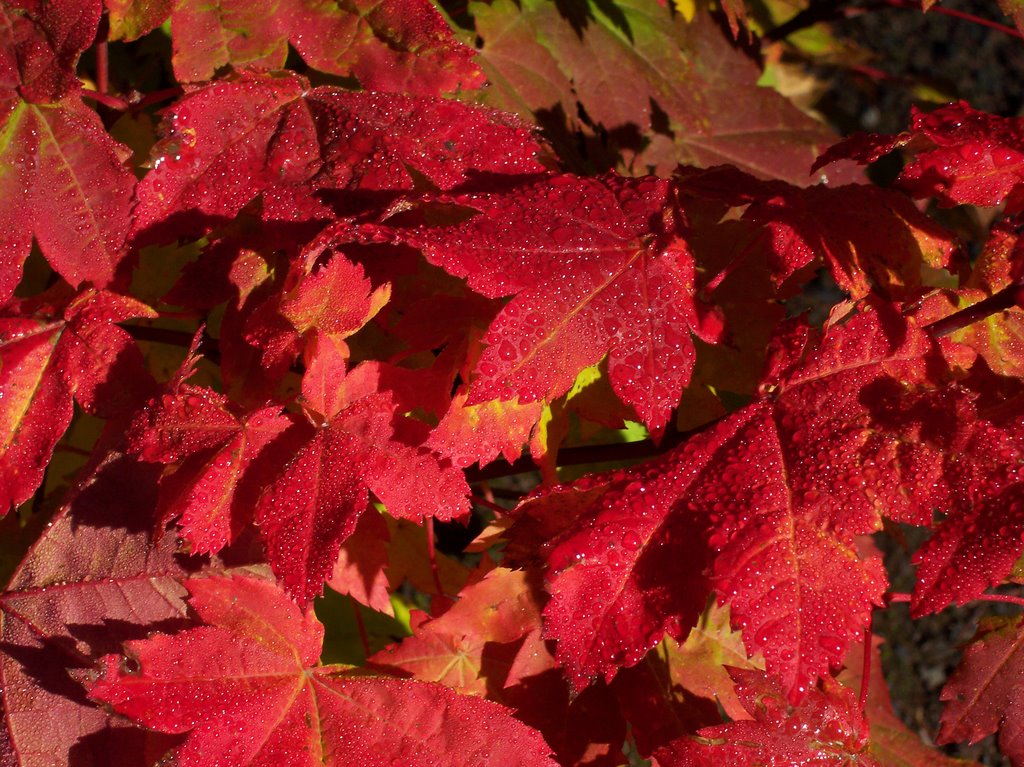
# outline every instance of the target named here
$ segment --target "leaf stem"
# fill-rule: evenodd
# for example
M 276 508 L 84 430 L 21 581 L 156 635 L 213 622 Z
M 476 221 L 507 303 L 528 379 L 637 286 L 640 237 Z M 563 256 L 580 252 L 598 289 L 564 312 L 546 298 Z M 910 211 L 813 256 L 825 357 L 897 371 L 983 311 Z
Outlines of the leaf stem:
M 95 55 L 96 61 L 96 81 L 97 91 L 102 94 L 107 94 L 109 90 L 109 54 L 107 41 L 105 39 L 96 45 Z
M 995 602 L 1000 603 L 1012 604 L 1024 607 L 1024 598 L 1001 594 L 981 594 L 971 601 Z M 910 603 L 912 595 L 907 593 L 890 592 L 886 596 L 886 604 L 901 603 Z
M 370 645 L 368 635 L 359 605 L 356 600 L 350 598 L 350 603 L 352 607 L 355 618 L 355 622 L 362 647 L 367 660 L 371 655 Z
M 1022 286 L 1013 284 L 992 295 L 953 314 L 923 326 L 935 338 L 949 335 L 989 316 L 1006 310 L 1016 305 Z
M 83 88 L 80 92 L 83 98 L 89 99 L 117 111 L 126 111 L 131 107 L 126 101 L 118 97 L 101 92 Z
M 870 683 L 873 628 L 873 612 L 869 613 L 868 624 L 864 630 L 864 645 L 862 665 L 861 682 L 858 705 L 861 716 L 866 720 L 866 709 Z
M 439 596 L 444 597 L 445 595 L 444 589 L 441 583 L 436 557 L 435 538 L 434 523 L 432 518 L 428 518 L 425 525 L 427 536 L 428 556 L 434 585 Z
M 927 12 L 955 18 L 1002 32 L 1020 39 L 1024 39 L 1024 35 L 1016 28 L 972 14 L 936 5 L 930 8 Z M 881 0 L 885 4 L 893 7 L 920 10 L 920 5 L 912 0 Z

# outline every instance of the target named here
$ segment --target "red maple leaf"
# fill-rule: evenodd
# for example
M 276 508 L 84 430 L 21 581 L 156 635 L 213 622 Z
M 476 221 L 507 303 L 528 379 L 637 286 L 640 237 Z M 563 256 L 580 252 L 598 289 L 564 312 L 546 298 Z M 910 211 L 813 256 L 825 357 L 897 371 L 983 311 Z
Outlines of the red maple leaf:
M 897 185 L 916 197 L 934 197 L 944 206 L 964 205 L 995 206 L 1008 199 L 1010 208 L 1020 210 L 1022 203 L 1020 185 L 1024 179 L 1024 121 L 1020 118 L 1001 117 L 974 110 L 965 100 L 925 113 L 913 108 L 910 129 L 896 136 L 870 136 L 858 134 L 832 147 L 815 163 L 815 169 L 838 159 L 852 159 L 867 165 L 900 146 L 913 153 L 913 158 L 898 177 Z
M 220 0 L 215 6 L 189 0 L 176 3 L 127 3 L 123 0 L 108 0 L 112 39 L 134 40 L 170 19 L 174 29 L 172 61 L 176 77 L 183 82 L 209 81 L 224 66 L 283 69 L 290 43 L 309 65 L 326 73 L 356 77 L 367 91 L 402 91 L 419 95 L 431 95 L 482 86 L 483 75 L 473 62 L 473 50 L 459 41 L 435 6 L 427 0 L 388 0 L 376 3 L 320 4 L 306 0 L 286 0 L 267 7 L 244 0 Z
M 990 466 L 995 455 L 959 434 L 978 417 L 969 394 L 941 382 L 942 363 L 934 344 L 920 331 L 897 318 L 870 312 L 829 330 L 819 342 L 811 342 L 805 330 L 779 337 L 760 398 L 656 462 L 579 487 L 591 495 L 575 522 L 558 534 L 549 557 L 551 601 L 545 611 L 547 636 L 558 640 L 558 657 L 578 689 L 599 673 L 610 678 L 620 666 L 633 664 L 667 632 L 677 639 L 702 610 L 706 567 L 720 602 L 728 603 L 750 653 L 763 652 L 769 671 L 778 675 L 792 698 L 798 700 L 815 678 L 842 661 L 849 643 L 859 640 L 873 604 L 879 604 L 886 582 L 878 559 L 860 554 L 855 536 L 879 529 L 882 513 L 901 521 L 930 525 L 935 507 L 961 515 L 957 485 Z M 571 486 L 530 502 L 521 513 L 544 521 L 547 507 L 574 490 Z M 999 562 L 1020 551 L 1019 540 Z M 984 493 L 984 486 L 973 486 L 969 492 Z
M 5 169 L 0 178 L 0 304 L 10 298 L 21 277 L 22 265 L 29 254 L 33 235 L 53 269 L 74 287 L 85 281 L 102 288 L 109 284 L 126 253 L 125 240 L 128 233 L 135 177 L 125 164 L 125 148 L 109 137 L 96 114 L 73 95 L 53 104 L 34 104 L 0 93 L 0 130 L 6 138 L 0 146 L 0 161 Z
M 655 753 L 661 767 L 757 767 L 761 765 L 805 765 L 811 767 L 881 766 L 867 750 L 868 726 L 859 710 L 854 692 L 826 677 L 821 688 L 812 690 L 798 707 L 787 703 L 786 688 L 776 679 L 759 671 L 732 669 L 731 674 L 736 683 L 736 692 L 753 719 L 700 729 L 695 738 L 680 739 Z
M 70 422 L 75 400 L 85 411 L 107 417 L 122 414 L 144 401 L 154 384 L 144 367 L 141 354 L 131 336 L 115 324 L 133 317 L 152 316 L 154 311 L 137 300 L 113 293 L 86 290 L 77 295 L 53 295 L 11 304 L 0 319 L 0 390 L 4 395 L 0 401 L 0 514 L 28 499 L 40 483 L 55 446 Z
M 144 753 L 155 759 L 174 744 L 173 738 L 157 733 L 140 731 L 120 717 L 99 708 L 84 697 L 76 679 L 102 655 L 120 650 L 123 640 L 143 638 L 152 630 L 177 631 L 190 625 L 182 580 L 200 573 L 224 573 L 224 563 L 181 556 L 172 535 L 154 542 L 158 467 L 115 452 L 98 459 L 94 468 L 73 491 L 67 504 L 46 524 L 38 524 L 44 531 L 12 578 L 0 600 L 0 633 L 5 651 L 0 654 L 5 731 L 0 743 L 3 762 L 26 765 L 38 760 L 52 764 L 141 765 Z M 255 563 L 239 549 L 233 553 L 237 566 Z
M 0 88 L 15 90 L 28 102 L 45 103 L 58 101 L 69 92 L 81 87 L 75 72 L 79 57 L 93 42 L 102 11 L 100 0 L 17 0 L 0 4 L 0 76 Z
M 180 517 L 181 533 L 193 553 L 217 552 L 235 538 L 243 527 L 252 521 L 253 509 L 266 483 L 266 462 L 258 460 L 270 444 L 293 422 L 280 413 L 280 407 L 267 407 L 239 416 L 225 397 L 211 390 L 185 384 L 155 400 L 137 417 L 128 436 L 131 451 L 147 461 L 179 465 L 162 479 L 160 505 L 163 523 Z
M 347 667 L 317 666 L 324 630 L 311 611 L 302 611 L 274 584 L 248 577 L 193 579 L 186 582 L 192 608 L 206 626 L 125 644 L 135 671 L 126 671 L 120 655 L 107 655 L 102 676 L 91 684 L 90 695 L 146 726 L 162 732 L 188 734 L 176 755 L 182 767 L 217 765 L 317 765 L 356 766 L 404 764 L 420 767 L 473 765 L 487 763 L 526 767 L 555 766 L 540 735 L 512 717 L 507 709 L 495 703 L 454 693 L 443 686 L 413 681 L 345 674 Z
M 682 169 L 681 187 L 703 199 L 719 199 L 734 208 L 745 208 L 742 218 L 763 228 L 768 256 L 768 270 L 777 288 L 798 271 L 824 260 L 839 288 L 858 299 L 873 292 L 893 299 L 921 292 L 921 268 L 948 268 L 955 249 L 954 236 L 916 209 L 912 201 L 895 191 L 864 185 L 795 187 L 780 181 L 763 181 L 725 165 L 706 170 Z
M 417 433 L 422 433 L 415 423 L 397 414 L 393 396 L 385 392 L 365 393 L 356 382 L 362 374 L 358 368 L 350 375 L 349 388 L 340 395 L 339 412 L 319 414 L 326 419 L 267 489 L 256 511 L 256 520 L 266 539 L 270 564 L 289 592 L 304 604 L 319 594 L 336 561 L 341 542 L 352 533 L 372 491 L 393 517 L 418 521 L 434 516 L 447 521 L 468 513 L 468 487 L 461 471 L 441 462 L 440 456 L 417 444 Z
M 683 239 L 685 216 L 674 200 L 672 183 L 657 178 L 629 179 L 613 175 L 588 179 L 564 174 L 506 191 L 450 197 L 450 201 L 476 212 L 461 225 L 375 232 L 420 247 L 429 261 L 466 280 L 473 289 L 488 297 L 515 296 L 489 327 L 484 339 L 488 346 L 477 365 L 466 404 L 518 398 L 520 404 L 553 399 L 569 390 L 580 371 L 608 357 L 608 373 L 614 391 L 635 410 L 653 433 L 660 434 L 692 373 L 695 355 L 691 332 L 713 343 L 723 330 L 717 317 L 700 309 L 694 298 L 696 275 L 692 256 Z
M 972 743 L 998 731 L 1000 751 L 1015 765 L 1024 764 L 1024 698 L 1019 681 L 1024 673 L 1024 632 L 1021 618 L 989 617 L 982 620 L 976 635 L 965 651 L 959 667 L 942 689 L 941 699 L 947 702 L 942 715 L 939 743 L 948 743 L 967 740 Z
M 178 236 L 182 222 L 194 227 L 205 221 L 229 220 L 259 194 L 277 191 L 292 199 L 287 207 L 288 218 L 295 217 L 294 207 L 316 209 L 311 195 L 319 190 L 412 190 L 416 173 L 443 189 L 463 182 L 471 172 L 531 173 L 541 169 L 535 158 L 538 148 L 526 126 L 506 114 L 458 102 L 396 94 L 345 91 L 331 87 L 310 88 L 307 80 L 291 74 L 244 74 L 197 89 L 173 106 L 164 125 L 165 137 L 153 148 L 153 170 L 140 182 L 134 218 L 138 233 L 171 219 L 178 225 L 167 233 Z M 313 217 L 306 210 L 299 217 Z M 324 217 L 322 205 L 316 217 Z

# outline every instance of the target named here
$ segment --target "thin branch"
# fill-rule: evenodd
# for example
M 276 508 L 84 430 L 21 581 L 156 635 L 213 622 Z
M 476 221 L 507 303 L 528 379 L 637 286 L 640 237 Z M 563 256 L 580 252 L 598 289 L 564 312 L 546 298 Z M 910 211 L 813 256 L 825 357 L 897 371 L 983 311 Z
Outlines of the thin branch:
M 1001 23 L 961 11 L 947 8 L 935 4 L 927 12 L 946 16 L 983 26 L 1024 40 L 1024 35 L 1017 29 Z M 919 3 L 912 0 L 882 0 L 885 5 L 902 9 L 921 10 Z

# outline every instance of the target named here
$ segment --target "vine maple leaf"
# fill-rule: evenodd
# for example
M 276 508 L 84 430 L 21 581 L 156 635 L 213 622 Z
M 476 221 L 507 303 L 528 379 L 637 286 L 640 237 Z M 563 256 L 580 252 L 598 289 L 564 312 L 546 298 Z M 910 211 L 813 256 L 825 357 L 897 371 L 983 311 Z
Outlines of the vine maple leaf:
M 466 405 L 517 398 L 520 404 L 553 399 L 568 391 L 581 371 L 606 357 L 611 386 L 624 402 L 633 406 L 652 433 L 661 433 L 691 374 L 696 357 L 691 332 L 713 343 L 723 331 L 716 314 L 700 310 L 695 300 L 695 265 L 681 234 L 686 219 L 674 200 L 671 182 L 657 178 L 629 179 L 610 174 L 596 179 L 562 175 L 504 191 L 451 197 L 451 201 L 477 212 L 461 224 L 381 233 L 421 248 L 427 259 L 454 275 L 466 278 L 470 287 L 488 297 L 515 296 L 490 326 L 483 340 L 489 345 L 477 364 Z
M 46 296 L 9 305 L 0 320 L 0 390 L 4 395 L 0 401 L 0 514 L 27 500 L 38 487 L 55 446 L 71 421 L 74 400 L 89 413 L 108 417 L 122 413 L 144 402 L 154 384 L 144 367 L 141 353 L 129 334 L 114 324 L 130 318 L 154 316 L 152 309 L 132 298 L 112 293 L 87 290 L 75 296 Z
M 386 93 L 352 92 L 330 87 L 310 88 L 306 79 L 290 74 L 244 74 L 197 89 L 172 106 L 164 125 L 165 135 L 153 148 L 153 170 L 140 182 L 134 227 L 140 233 L 169 219 L 195 227 L 203 220 L 228 220 L 263 192 L 286 189 L 306 206 L 316 190 L 412 190 L 416 173 L 443 189 L 458 185 L 470 172 L 527 173 L 542 169 L 535 157 L 538 147 L 526 126 L 509 115 L 459 102 Z
M 613 6 L 589 0 L 568 7 L 539 0 L 498 0 L 470 4 L 477 32 L 485 42 L 478 59 L 492 85 L 483 95 L 492 106 L 532 115 L 547 131 L 561 156 L 576 167 L 620 168 L 632 174 L 651 173 L 668 176 L 679 163 L 706 166 L 730 163 L 759 176 L 806 184 L 811 180 L 806 171 L 816 155 L 835 139 L 829 130 L 802 113 L 776 91 L 757 86 L 761 68 L 703 8 L 690 21 L 654 0 L 622 0 Z M 837 169 L 830 173 L 833 181 L 854 181 L 853 175 Z M 725 3 L 727 12 L 738 4 Z
M 5 650 L 0 655 L 0 676 L 5 719 L 0 748 L 5 763 L 28 767 L 38 765 L 141 765 L 174 745 L 170 736 L 142 731 L 86 699 L 75 679 L 104 654 L 119 651 L 124 640 L 141 638 L 153 630 L 174 631 L 190 626 L 182 580 L 200 573 L 225 573 L 223 562 L 181 556 L 173 535 L 155 541 L 158 466 L 142 463 L 127 455 L 112 453 L 98 459 L 92 472 L 77 486 L 64 507 L 40 527 L 44 530 L 0 597 L 0 636 Z M 236 565 L 254 564 L 241 547 L 233 552 Z
M 488 763 L 527 767 L 555 767 L 541 735 L 512 717 L 508 709 L 491 702 L 457 694 L 441 686 L 406 680 L 345 675 L 346 667 L 316 665 L 323 639 L 323 628 L 311 611 L 302 611 L 272 583 L 251 578 L 212 578 L 187 580 L 191 607 L 207 625 L 172 635 L 157 635 L 147 640 L 125 643 L 128 654 L 139 670 L 125 672 L 121 655 L 107 655 L 102 676 L 90 685 L 90 695 L 148 727 L 168 733 L 188 733 L 176 756 L 182 767 L 213 765 L 336 765 L 466 765 Z
M 356 77 L 366 91 L 401 91 L 417 95 L 431 95 L 482 86 L 483 76 L 473 61 L 473 50 L 460 42 L 430 0 L 387 0 L 383 2 L 319 3 L 309 0 L 283 0 L 267 8 L 244 0 L 218 0 L 214 4 L 189 1 L 174 3 L 127 3 L 123 0 L 108 0 L 112 39 L 134 40 L 170 19 L 174 29 L 172 62 L 176 78 L 182 82 L 208 81 L 225 66 L 283 69 L 290 44 L 311 67 L 330 74 Z
M 385 392 L 367 393 L 349 381 L 348 400 L 340 399 L 338 413 L 321 413 L 325 420 L 263 494 L 255 516 L 267 543 L 268 560 L 288 591 L 303 605 L 319 594 L 336 561 L 341 542 L 352 533 L 372 491 L 393 517 L 419 521 L 431 515 L 446 521 L 469 513 L 468 488 L 463 473 L 421 446 L 407 433 L 414 424 L 398 415 L 392 394 Z M 358 367 L 349 377 L 357 382 L 360 375 Z
M 907 147 L 914 156 L 896 180 L 896 185 L 916 197 L 935 197 L 943 207 L 964 204 L 993 207 L 1008 199 L 1008 209 L 1018 211 L 1024 206 L 1021 185 L 1024 180 L 1024 119 L 997 116 L 974 110 L 965 100 L 925 113 L 913 108 L 910 129 L 895 136 L 857 134 L 833 146 L 816 161 L 815 169 L 840 159 L 851 159 L 867 165 L 899 147 Z
M 417 619 L 413 635 L 371 657 L 368 662 L 373 666 L 389 670 L 403 670 L 422 680 L 439 682 L 462 692 L 482 694 L 500 699 L 501 688 L 516 684 L 519 680 L 510 676 L 520 653 L 528 655 L 540 641 L 540 610 L 535 600 L 537 589 L 531 586 L 528 573 L 496 567 L 478 581 L 463 589 L 454 605 L 438 617 Z
M 759 671 L 734 669 L 730 673 L 736 683 L 736 692 L 753 719 L 700 729 L 696 738 L 681 739 L 656 752 L 658 763 L 664 767 L 752 767 L 768 764 L 812 765 L 816 767 L 855 765 L 866 767 L 882 767 L 867 750 L 868 725 L 860 713 L 854 692 L 826 677 L 821 688 L 812 690 L 798 707 L 788 704 L 785 686 L 776 679 Z
M 938 742 L 947 743 L 967 740 L 972 743 L 998 731 L 1000 751 L 1017 767 L 1024 764 L 1024 734 L 1020 725 L 1024 720 L 1024 700 L 1019 682 L 1024 671 L 1024 624 L 1019 616 L 1014 618 L 990 617 L 983 619 L 974 638 L 965 650 L 961 663 L 942 690 L 941 699 L 947 702 L 942 715 Z
M 913 203 L 899 192 L 863 185 L 796 187 L 780 181 L 762 181 L 727 165 L 706 170 L 682 169 L 681 187 L 706 199 L 718 199 L 735 208 L 744 208 L 743 219 L 762 227 L 767 237 L 768 268 L 776 288 L 800 270 L 823 259 L 839 287 L 856 299 L 874 292 L 894 299 L 921 292 L 921 267 L 948 268 L 955 249 L 955 236 L 916 209 Z
M 160 505 L 163 524 L 180 516 L 181 534 L 194 553 L 215 553 L 233 540 L 244 526 L 252 521 L 252 511 L 266 483 L 266 461 L 258 461 L 270 444 L 293 423 L 276 407 L 263 408 L 241 416 L 235 413 L 226 397 L 209 389 L 183 384 L 175 391 L 152 402 L 136 419 L 128 435 L 130 451 L 147 461 L 181 465 L 162 479 Z
M 742 629 L 749 653 L 763 652 L 768 671 L 779 676 L 793 700 L 798 700 L 815 678 L 841 662 L 850 642 L 859 640 L 873 604 L 879 604 L 886 583 L 879 559 L 859 553 L 855 536 L 879 529 L 882 513 L 900 521 L 928 526 L 935 508 L 949 510 L 951 518 L 962 519 L 964 495 L 984 495 L 986 485 L 977 479 L 999 463 L 999 444 L 968 436 L 1000 431 L 994 424 L 965 427 L 980 420 L 969 394 L 942 383 L 937 348 L 919 329 L 887 314 L 868 313 L 829 329 L 820 342 L 812 342 L 806 328 L 777 338 L 761 398 L 693 438 L 659 461 L 547 493 L 525 505 L 520 514 L 543 525 L 564 495 L 590 494 L 574 523 L 558 522 L 548 556 L 551 601 L 545 610 L 546 636 L 558 640 L 558 656 L 577 690 L 599 673 L 610 679 L 619 666 L 635 664 L 666 632 L 677 639 L 703 609 L 706 568 L 721 602 L 730 604 L 733 624 Z M 1020 542 L 998 554 L 1008 571 Z M 971 578 L 961 588 L 975 596 L 981 579 Z M 967 517 L 952 524 L 962 532 L 971 528 Z M 973 547 L 983 542 L 965 535 Z
M 54 104 L 32 104 L 8 95 L 0 95 L 0 135 L 5 136 L 0 148 L 0 304 L 10 298 L 21 277 L 22 266 L 29 253 L 34 233 L 40 248 L 55 271 L 74 287 L 85 281 L 102 288 L 112 282 L 116 270 L 126 253 L 124 243 L 128 233 L 135 177 L 125 165 L 125 149 L 108 135 L 95 112 L 86 108 L 75 95 Z
M 58 101 L 70 92 L 81 88 L 74 69 L 82 52 L 92 44 L 102 12 L 100 0 L 55 0 L 49 3 L 38 0 L 0 3 L 0 84 L 0 88 L 15 90 L 27 101 L 40 104 Z

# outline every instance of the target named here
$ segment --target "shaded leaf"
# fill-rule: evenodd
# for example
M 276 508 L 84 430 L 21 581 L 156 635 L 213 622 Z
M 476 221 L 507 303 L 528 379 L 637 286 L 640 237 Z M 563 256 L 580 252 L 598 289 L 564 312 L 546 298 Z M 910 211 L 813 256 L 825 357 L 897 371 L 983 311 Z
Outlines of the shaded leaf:
M 754 174 L 806 185 L 812 160 L 832 139 L 828 130 L 803 114 L 777 92 L 756 85 L 761 70 L 703 10 L 690 23 L 654 0 L 630 0 L 613 4 L 587 2 L 558 4 L 535 0 L 518 3 L 502 0 L 492 3 L 473 3 L 470 8 L 483 43 L 479 60 L 492 85 L 486 99 L 495 106 L 532 115 L 555 135 L 556 147 L 568 160 L 603 171 L 613 166 L 619 153 L 630 173 L 667 175 L 680 163 L 706 167 L 728 162 Z M 581 158 L 573 136 L 579 132 L 587 143 Z
M 852 691 L 826 677 L 822 689 L 811 690 L 800 706 L 788 705 L 784 685 L 762 672 L 736 669 L 731 672 L 737 684 L 737 692 L 753 719 L 700 730 L 696 738 L 679 740 L 656 754 L 659 764 L 665 767 L 697 767 L 701 765 L 732 767 L 752 767 L 770 764 L 796 764 L 823 767 L 827 765 L 862 765 L 866 767 L 880 767 L 880 763 L 866 751 L 868 726 L 857 709 L 857 701 Z

